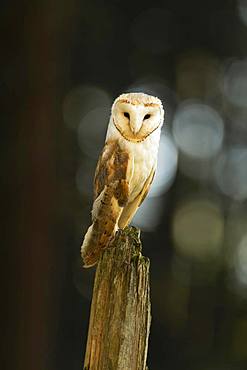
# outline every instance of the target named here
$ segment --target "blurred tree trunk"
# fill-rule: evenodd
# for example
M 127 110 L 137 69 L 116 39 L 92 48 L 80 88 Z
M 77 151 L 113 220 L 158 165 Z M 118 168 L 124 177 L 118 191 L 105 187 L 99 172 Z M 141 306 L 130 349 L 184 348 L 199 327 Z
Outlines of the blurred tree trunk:
M 85 360 L 84 366 L 84 370 L 124 370 L 128 369 L 135 370 L 145 370 L 147 357 L 148 341 L 151 319 L 150 289 L 149 286 L 149 260 L 141 255 L 141 249 L 140 234 L 139 230 L 131 227 L 117 233 L 115 238 L 111 245 L 103 254 L 98 264 L 95 279 L 87 344 Z
M 54 348 L 56 344 L 56 330 L 58 306 L 60 272 L 62 255 L 60 246 L 56 240 L 54 232 L 57 226 L 58 205 L 60 205 L 60 185 L 57 180 L 58 144 L 62 130 L 60 94 L 64 83 L 63 71 L 65 60 L 62 53 L 68 53 L 68 45 L 71 29 L 70 22 L 76 23 L 73 17 L 73 1 L 63 5 L 57 0 L 52 3 L 46 0 L 35 5 L 29 2 L 27 6 L 19 5 L 8 7 L 10 11 L 6 16 L 10 24 L 7 28 L 13 36 L 6 35 L 6 41 L 18 49 L 10 53 L 12 59 L 8 60 L 10 67 L 10 83 L 13 83 L 13 95 L 20 97 L 19 107 L 12 106 L 12 111 L 17 111 L 12 124 L 17 126 L 12 135 L 15 140 L 13 174 L 11 201 L 14 205 L 8 234 L 13 238 L 13 247 L 11 251 L 11 259 L 15 267 L 12 274 L 8 274 L 8 280 L 13 280 L 12 275 L 16 277 L 16 281 L 11 287 L 9 310 L 13 310 L 10 315 L 16 335 L 8 328 L 11 337 L 8 367 L 17 370 L 49 370 L 54 368 Z M 12 141 L 9 146 L 12 150 Z

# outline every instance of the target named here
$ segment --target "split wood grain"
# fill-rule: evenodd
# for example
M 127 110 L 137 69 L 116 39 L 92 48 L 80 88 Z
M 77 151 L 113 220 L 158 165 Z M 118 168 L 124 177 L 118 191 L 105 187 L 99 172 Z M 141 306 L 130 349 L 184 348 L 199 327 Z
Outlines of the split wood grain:
M 146 365 L 148 346 L 148 341 L 151 319 L 151 311 L 149 277 L 149 269 L 150 263 L 148 258 L 142 256 L 141 251 L 140 231 L 133 227 L 129 227 L 123 230 L 119 230 L 111 244 L 103 253 L 98 264 L 95 278 L 86 351 L 84 366 L 84 370 L 147 370 Z

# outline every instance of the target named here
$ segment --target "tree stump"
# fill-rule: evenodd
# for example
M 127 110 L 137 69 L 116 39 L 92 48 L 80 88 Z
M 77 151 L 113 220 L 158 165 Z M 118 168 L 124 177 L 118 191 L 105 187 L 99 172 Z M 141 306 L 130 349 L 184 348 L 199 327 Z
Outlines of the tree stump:
M 151 319 L 150 289 L 149 286 L 149 267 L 150 263 L 148 258 L 142 256 L 141 251 L 140 231 L 133 227 L 129 227 L 118 231 L 114 239 L 107 249 L 103 253 L 97 267 L 94 286 L 86 351 L 84 366 L 84 370 L 146 370 L 146 364 L 148 345 L 148 341 Z

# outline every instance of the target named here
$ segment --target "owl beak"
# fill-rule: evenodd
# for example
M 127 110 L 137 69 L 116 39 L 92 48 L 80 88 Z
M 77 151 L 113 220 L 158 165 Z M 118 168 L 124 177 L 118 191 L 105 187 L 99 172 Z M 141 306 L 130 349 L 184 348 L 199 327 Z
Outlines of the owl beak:
M 140 131 L 142 124 L 142 119 L 137 118 L 139 117 L 135 117 L 130 120 L 130 128 L 133 133 L 136 134 Z

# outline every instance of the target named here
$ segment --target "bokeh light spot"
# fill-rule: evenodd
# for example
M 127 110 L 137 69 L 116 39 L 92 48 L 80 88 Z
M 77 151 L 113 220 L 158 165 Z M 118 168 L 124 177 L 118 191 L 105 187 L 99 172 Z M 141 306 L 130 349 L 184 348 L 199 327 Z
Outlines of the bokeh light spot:
M 214 98 L 218 96 L 220 91 L 219 87 L 220 67 L 219 62 L 216 57 L 204 51 L 193 50 L 181 56 L 177 63 L 176 70 L 176 88 L 177 93 L 181 99 L 195 98 L 202 99 Z
M 162 198 L 160 197 L 149 197 L 151 198 L 146 198 L 137 212 L 133 219 L 132 223 L 139 228 L 144 231 L 151 232 L 155 230 L 159 224 L 161 220 L 162 210 L 163 212 L 163 205 Z
M 247 198 L 247 148 L 243 146 L 236 146 L 228 149 L 221 153 L 218 159 L 215 164 L 214 173 L 216 182 L 221 191 L 225 194 L 237 200 L 243 200 Z
M 237 0 L 238 5 L 237 6 L 239 16 L 244 25 L 247 26 L 247 1 L 245 0 Z
M 63 116 L 66 126 L 72 129 L 77 129 L 84 115 L 92 110 L 100 107 L 103 108 L 110 109 L 111 100 L 108 94 L 102 89 L 98 87 L 94 86 L 79 86 L 72 89 L 66 96 L 63 103 Z
M 160 140 L 159 150 L 158 157 L 158 163 L 156 172 L 153 183 L 149 192 L 148 196 L 152 197 L 153 196 L 158 196 L 164 193 L 168 190 L 172 183 L 176 174 L 177 166 L 178 154 L 177 149 L 172 140 L 170 136 L 162 134 Z
M 241 240 L 237 248 L 237 251 L 235 261 L 235 271 L 237 278 L 241 284 L 247 285 L 247 234 L 245 234 Z
M 217 257 L 220 252 L 222 244 L 224 232 L 224 221 L 221 209 L 216 203 L 206 199 L 193 199 L 187 201 L 183 204 L 179 205 L 175 212 L 172 227 L 172 233 L 175 247 L 178 253 L 191 258 L 201 260 L 206 260 Z
M 176 142 L 181 151 L 193 158 L 203 159 L 207 159 L 215 155 L 220 149 L 223 143 L 224 129 L 223 121 L 219 114 L 211 107 L 205 104 L 187 101 L 179 107 L 175 115 L 173 123 L 173 134 Z
M 247 59 L 243 60 L 237 60 L 233 61 L 226 67 L 224 76 L 223 89 L 225 95 L 231 103 L 237 106 L 242 107 L 247 107 Z
M 90 158 L 98 158 L 100 152 L 103 147 L 107 128 L 110 116 L 110 109 L 100 107 L 92 110 L 83 117 L 78 128 L 78 137 L 79 145 L 83 153 L 87 154 Z

